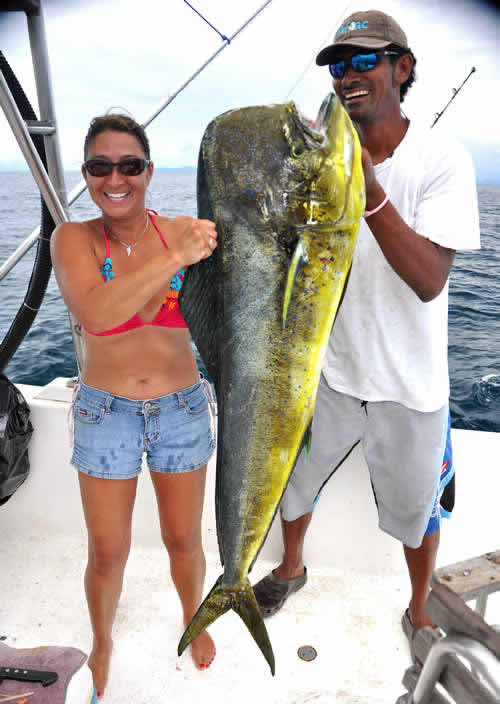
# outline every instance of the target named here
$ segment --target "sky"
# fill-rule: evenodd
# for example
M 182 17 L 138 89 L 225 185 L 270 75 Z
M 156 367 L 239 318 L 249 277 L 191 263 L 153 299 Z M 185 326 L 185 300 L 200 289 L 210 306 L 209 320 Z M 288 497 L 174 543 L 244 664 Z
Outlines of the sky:
M 426 0 L 398 2 L 394 0 L 365 3 L 329 0 L 274 0 L 147 128 L 156 167 L 195 166 L 201 137 L 209 121 L 224 111 L 242 106 L 295 101 L 304 114 L 313 117 L 332 86 L 327 68 L 316 67 L 314 59 L 320 49 L 330 43 L 342 20 L 355 10 L 377 8 L 391 14 L 406 31 L 410 46 L 417 58 L 417 79 L 402 107 L 411 120 L 431 126 L 436 113 L 441 111 L 474 66 L 476 70 L 434 128 L 455 136 L 471 150 L 479 183 L 500 183 L 500 140 L 498 126 L 500 83 L 497 60 L 500 31 L 500 12 L 494 4 L 477 0 Z M 167 96 L 174 91 L 222 45 L 221 37 L 181 0 L 42 0 L 61 152 L 65 170 L 78 170 L 81 166 L 83 141 L 91 118 L 120 106 L 144 123 Z M 0 46 L 38 114 L 25 13 L 0 13 Z M 189 0 L 222 33 L 230 37 L 266 0 Z M 0 170 L 26 168 L 23 157 L 4 116 L 0 110 Z

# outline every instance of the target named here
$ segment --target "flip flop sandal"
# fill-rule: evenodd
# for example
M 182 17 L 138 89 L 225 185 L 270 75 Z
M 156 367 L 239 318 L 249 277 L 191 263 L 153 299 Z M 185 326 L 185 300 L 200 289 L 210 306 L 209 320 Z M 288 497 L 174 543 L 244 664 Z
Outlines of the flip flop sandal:
M 414 663 L 418 663 L 418 658 L 416 657 L 414 643 L 415 636 L 418 631 L 423 629 L 418 629 L 414 627 L 411 621 L 409 611 L 407 608 L 402 617 L 401 623 L 403 631 L 407 638 L 409 643 L 411 658 Z M 437 626 L 433 627 L 426 627 L 424 628 L 432 632 L 432 639 L 438 640 L 442 635 L 441 629 Z
M 256 584 L 253 588 L 256 599 L 263 617 L 271 616 L 280 610 L 289 596 L 304 586 L 307 580 L 307 569 L 304 567 L 304 574 L 290 579 L 276 577 L 272 571 Z

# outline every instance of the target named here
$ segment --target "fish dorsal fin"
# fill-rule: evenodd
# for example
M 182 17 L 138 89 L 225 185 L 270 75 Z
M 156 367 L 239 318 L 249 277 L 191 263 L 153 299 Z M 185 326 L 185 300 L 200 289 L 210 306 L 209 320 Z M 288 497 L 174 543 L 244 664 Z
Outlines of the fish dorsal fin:
M 291 261 L 289 268 L 284 295 L 282 319 L 282 328 L 285 329 L 286 325 L 289 307 L 295 283 L 299 270 L 308 260 L 308 256 L 302 240 L 300 238 L 297 242 Z
M 224 323 L 217 299 L 217 284 L 219 264 L 217 249 L 210 257 L 188 267 L 185 275 L 185 279 L 179 295 L 179 305 L 202 360 L 217 391 L 219 374 L 218 363 L 218 351 L 217 340 Z M 204 153 L 205 142 L 202 141 L 199 157 L 197 176 L 198 217 L 203 219 L 214 220 L 213 208 L 207 181 Z

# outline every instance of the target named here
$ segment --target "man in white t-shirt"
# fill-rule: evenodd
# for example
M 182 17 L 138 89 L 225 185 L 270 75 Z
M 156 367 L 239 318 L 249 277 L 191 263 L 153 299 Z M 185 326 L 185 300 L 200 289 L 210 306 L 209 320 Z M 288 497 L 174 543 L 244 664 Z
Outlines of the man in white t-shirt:
M 433 625 L 424 611 L 439 542 L 439 502 L 445 483 L 453 476 L 449 440 L 449 386 L 447 352 L 448 278 L 456 250 L 480 247 L 476 184 L 471 158 L 461 145 L 427 129 L 419 130 L 401 113 L 400 105 L 415 78 L 415 59 L 402 28 L 390 16 L 377 11 L 356 12 L 343 22 L 332 43 L 317 55 L 317 65 L 328 65 L 336 93 L 357 128 L 360 137 L 366 188 L 366 211 L 360 229 L 348 286 L 331 336 L 318 392 L 309 459 L 301 454 L 281 504 L 285 551 L 282 563 L 253 588 L 263 615 L 275 614 L 290 594 L 304 585 L 307 575 L 302 556 L 304 538 L 320 489 L 358 442 L 362 443 L 377 504 L 380 528 L 403 543 L 412 589 L 410 602 L 402 623 L 410 641 L 416 629 Z

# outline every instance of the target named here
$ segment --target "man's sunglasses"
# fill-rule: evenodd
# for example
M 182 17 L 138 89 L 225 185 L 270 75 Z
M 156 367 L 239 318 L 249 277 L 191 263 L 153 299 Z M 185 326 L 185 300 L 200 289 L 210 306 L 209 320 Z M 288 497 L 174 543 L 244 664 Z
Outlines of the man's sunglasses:
M 137 157 L 125 157 L 116 162 L 101 158 L 93 158 L 86 161 L 83 166 L 88 173 L 94 177 L 102 177 L 109 176 L 112 172 L 115 165 L 121 174 L 128 176 L 139 176 L 151 162 L 147 160 Z
M 393 55 L 402 55 L 396 51 L 382 50 L 365 53 L 359 53 L 345 59 L 329 64 L 329 69 L 330 73 L 334 79 L 339 80 L 343 78 L 348 67 L 351 66 L 355 72 L 362 73 L 372 69 L 378 64 L 382 56 Z

